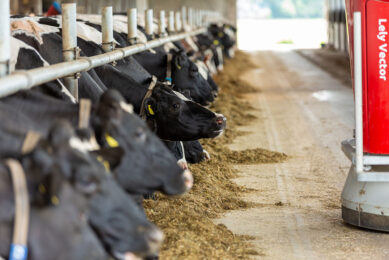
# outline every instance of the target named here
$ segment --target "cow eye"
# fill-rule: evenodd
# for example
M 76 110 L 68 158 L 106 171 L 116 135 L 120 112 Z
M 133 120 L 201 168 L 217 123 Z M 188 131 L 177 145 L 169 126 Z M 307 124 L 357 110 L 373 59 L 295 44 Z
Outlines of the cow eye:
M 173 105 L 174 110 L 175 109 L 179 109 L 180 108 L 180 104 L 176 103 L 174 104 Z
M 135 134 L 135 136 L 136 140 L 143 143 L 146 139 L 146 134 L 144 130 L 139 128 Z
M 97 180 L 96 180 L 87 174 L 83 174 L 81 178 L 79 176 L 77 179 L 76 183 L 76 187 L 81 191 L 86 194 L 91 194 L 95 192 L 97 188 Z

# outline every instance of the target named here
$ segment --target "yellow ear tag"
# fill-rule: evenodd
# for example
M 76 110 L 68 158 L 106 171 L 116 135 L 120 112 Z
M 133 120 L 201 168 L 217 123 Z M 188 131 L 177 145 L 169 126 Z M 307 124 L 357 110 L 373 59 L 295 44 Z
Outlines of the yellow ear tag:
M 220 37 L 220 38 L 224 36 L 224 33 L 220 32 L 218 33 L 218 37 Z
M 58 205 L 59 204 L 59 200 L 57 196 L 55 196 L 55 195 L 51 197 L 51 203 L 54 205 Z
M 154 111 L 152 110 L 151 105 L 148 105 L 148 109 L 150 114 L 153 115 L 155 115 Z
M 177 68 L 180 70 L 183 68 L 178 64 L 177 63 Z
M 43 184 L 39 184 L 38 189 L 41 194 L 42 194 L 46 193 L 46 189 L 44 185 Z
M 213 44 L 215 45 L 219 45 L 219 41 L 218 40 L 214 40 Z
M 102 156 L 97 156 L 97 160 L 102 163 L 107 172 L 110 172 L 110 165 L 108 161 L 104 160 Z
M 119 145 L 116 139 L 111 136 L 107 133 L 105 135 L 106 140 L 108 144 L 111 148 L 119 147 Z

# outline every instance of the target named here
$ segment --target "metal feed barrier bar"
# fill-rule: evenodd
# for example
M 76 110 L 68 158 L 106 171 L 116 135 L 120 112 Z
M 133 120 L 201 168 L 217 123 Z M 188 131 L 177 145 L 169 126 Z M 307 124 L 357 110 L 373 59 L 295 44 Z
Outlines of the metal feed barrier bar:
M 195 10 L 190 9 L 188 20 L 183 21 L 179 19 L 175 21 L 174 16 L 174 12 L 169 12 L 168 29 L 171 35 L 164 37 L 167 33 L 162 29 L 166 23 L 164 14 L 160 14 L 160 37 L 144 43 L 136 43 L 137 27 L 137 16 L 136 9 L 128 9 L 128 40 L 133 45 L 122 48 L 114 49 L 112 7 L 104 7 L 102 11 L 102 46 L 107 53 L 89 57 L 77 57 L 78 48 L 77 46 L 76 17 L 76 4 L 63 4 L 62 7 L 63 12 L 62 16 L 63 28 L 63 54 L 65 62 L 24 71 L 17 71 L 9 75 L 10 45 L 10 14 L 9 1 L 0 1 L 0 98 L 9 95 L 23 89 L 28 89 L 38 85 L 46 83 L 59 78 L 64 78 L 65 86 L 69 89 L 76 99 L 78 95 L 78 73 L 122 59 L 131 55 L 175 41 L 206 32 L 207 28 L 200 28 L 208 18 L 216 18 L 220 17 L 220 13 Z M 146 10 L 146 30 L 148 34 L 153 35 L 153 19 L 152 10 Z M 190 32 L 179 32 L 172 34 L 178 29 L 174 22 L 182 23 L 183 22 L 198 29 Z M 180 29 L 185 26 L 180 23 Z

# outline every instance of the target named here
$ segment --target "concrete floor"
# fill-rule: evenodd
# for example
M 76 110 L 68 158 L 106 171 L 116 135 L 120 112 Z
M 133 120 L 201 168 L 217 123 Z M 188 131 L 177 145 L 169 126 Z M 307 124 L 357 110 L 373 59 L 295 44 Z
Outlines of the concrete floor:
M 259 203 L 258 207 L 243 211 L 232 211 L 216 222 L 224 224 L 235 233 L 255 236 L 254 245 L 262 255 L 257 259 L 389 259 L 389 234 L 379 233 L 358 229 L 344 224 L 341 218 L 340 196 L 350 163 L 340 150 L 341 141 L 351 137 L 354 123 L 352 89 L 345 85 L 314 65 L 294 51 L 276 52 L 272 51 L 252 52 L 252 61 L 257 65 L 256 69 L 250 71 L 241 77 L 260 89 L 260 93 L 247 95 L 246 99 L 257 109 L 254 113 L 260 118 L 241 130 L 252 131 L 252 134 L 237 138 L 231 148 L 236 150 L 259 147 L 286 153 L 290 157 L 285 163 L 264 165 L 236 166 L 240 172 L 240 178 L 236 179 L 237 183 L 258 190 L 247 195 L 245 199 Z

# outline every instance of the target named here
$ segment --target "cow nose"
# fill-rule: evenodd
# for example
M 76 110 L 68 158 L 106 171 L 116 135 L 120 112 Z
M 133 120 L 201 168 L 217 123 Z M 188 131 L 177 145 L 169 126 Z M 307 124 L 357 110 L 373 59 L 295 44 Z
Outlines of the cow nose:
M 217 98 L 218 96 L 218 92 L 216 91 L 212 91 L 212 94 L 214 98 Z
M 193 176 L 191 172 L 187 169 L 183 172 L 183 175 L 184 181 L 186 188 L 187 191 L 191 189 L 193 185 Z
M 162 231 L 161 231 L 157 228 L 153 228 L 149 230 L 146 235 L 146 239 L 147 239 L 150 251 L 150 253 L 154 253 L 158 251 L 162 242 L 164 237 Z
M 124 258 L 121 259 L 125 260 L 139 260 L 143 259 L 137 256 L 131 252 L 127 252 L 126 254 L 125 252 Z
M 226 117 L 222 116 L 224 115 L 218 114 L 216 117 L 216 124 L 220 127 L 224 127 L 226 123 Z

